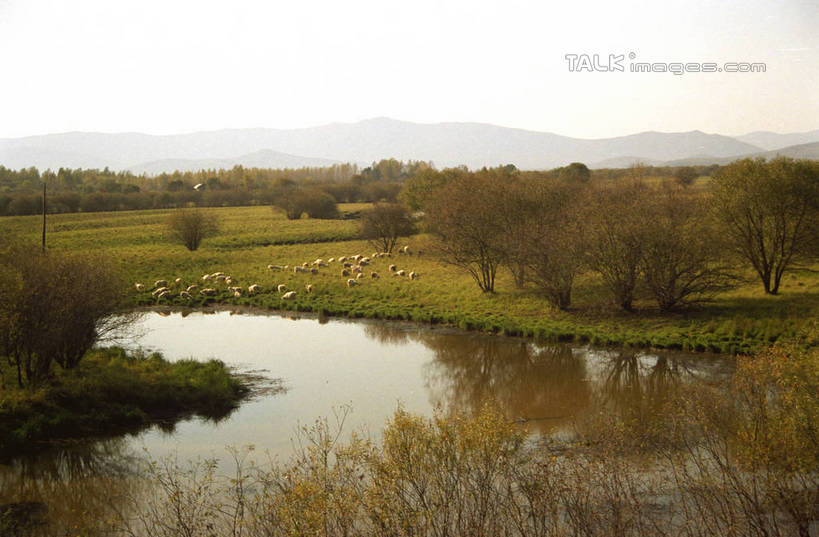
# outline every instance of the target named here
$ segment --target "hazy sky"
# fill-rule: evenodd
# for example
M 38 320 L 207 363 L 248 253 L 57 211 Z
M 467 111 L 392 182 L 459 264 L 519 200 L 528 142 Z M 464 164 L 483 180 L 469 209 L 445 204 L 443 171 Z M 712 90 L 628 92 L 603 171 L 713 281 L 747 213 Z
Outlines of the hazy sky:
M 551 2 L 479 1 L 241 1 L 0 0 L 0 138 L 66 131 L 134 131 L 161 134 L 230 127 L 302 127 L 382 116 L 417 122 L 476 121 L 587 138 L 623 135 L 648 130 L 673 131 L 699 130 L 737 135 L 757 130 L 789 132 L 819 129 L 819 0 L 749 1 Z M 726 62 L 766 63 L 765 73 L 629 73 L 631 52 L 637 62 L 715 62 L 721 69 Z M 624 72 L 570 72 L 566 54 L 597 54 L 607 64 L 609 54 L 623 55 Z

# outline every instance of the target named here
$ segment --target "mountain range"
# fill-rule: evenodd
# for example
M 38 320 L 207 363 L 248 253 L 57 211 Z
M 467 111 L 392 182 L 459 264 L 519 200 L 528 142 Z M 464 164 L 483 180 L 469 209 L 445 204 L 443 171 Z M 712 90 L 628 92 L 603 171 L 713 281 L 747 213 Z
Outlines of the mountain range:
M 15 169 L 32 166 L 42 169 L 75 168 L 108 168 L 152 175 L 163 172 L 233 167 L 238 164 L 248 167 L 283 168 L 328 166 L 335 163 L 348 162 L 365 165 L 383 158 L 432 161 L 439 168 L 462 165 L 475 168 L 513 163 L 520 169 L 548 169 L 574 162 L 583 162 L 593 168 L 628 166 L 636 162 L 677 165 L 723 163 L 745 156 L 772 156 L 780 154 L 802 158 L 819 159 L 819 130 L 797 133 L 756 132 L 734 137 L 697 131 L 668 133 L 650 131 L 626 136 L 598 139 L 571 138 L 552 133 L 510 128 L 478 123 L 450 123 L 422 124 L 383 118 L 377 118 L 353 123 L 336 123 L 302 129 L 229 129 L 172 135 L 151 135 L 139 133 L 94 133 L 78 132 L 0 139 L 0 165 Z

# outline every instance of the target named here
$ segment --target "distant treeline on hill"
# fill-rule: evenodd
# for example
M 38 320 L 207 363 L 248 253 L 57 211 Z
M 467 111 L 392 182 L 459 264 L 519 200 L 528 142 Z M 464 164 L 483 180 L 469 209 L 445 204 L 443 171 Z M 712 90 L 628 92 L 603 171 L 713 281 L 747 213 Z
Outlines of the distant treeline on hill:
M 116 172 L 108 169 L 67 169 L 40 171 L 33 167 L 15 170 L 0 166 L 0 216 L 28 215 L 42 212 L 42 186 L 47 185 L 47 209 L 49 213 L 91 212 L 126 210 L 162 209 L 190 206 L 228 206 L 275 205 L 284 195 L 291 195 L 294 189 L 329 194 L 337 203 L 395 201 L 405 181 L 433 168 L 433 164 L 421 161 L 401 161 L 394 159 L 384 159 L 361 170 L 356 164 L 340 164 L 319 168 L 273 169 L 235 167 L 228 169 L 165 173 L 156 176 L 138 175 L 125 171 Z M 719 166 L 669 167 L 635 166 L 624 169 L 589 170 L 584 164 L 574 163 L 568 166 L 546 171 L 524 172 L 531 175 L 546 178 L 568 177 L 584 180 L 593 175 L 596 179 L 617 179 L 621 177 L 646 176 L 676 177 L 682 181 L 691 181 L 698 176 L 711 174 Z

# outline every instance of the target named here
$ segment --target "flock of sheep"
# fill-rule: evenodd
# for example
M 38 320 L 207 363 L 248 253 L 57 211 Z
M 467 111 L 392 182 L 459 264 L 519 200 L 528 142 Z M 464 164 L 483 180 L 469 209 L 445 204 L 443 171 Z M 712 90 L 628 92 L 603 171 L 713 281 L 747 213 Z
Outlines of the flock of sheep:
M 196 292 L 205 297 L 211 297 L 226 291 L 238 298 L 245 294 L 252 295 L 263 292 L 262 286 L 256 282 L 246 288 L 237 285 L 231 276 L 220 271 L 201 276 L 201 284 L 186 285 L 182 278 L 177 278 L 171 283 L 167 280 L 156 280 L 150 290 L 145 284 L 137 282 L 135 286 L 137 291 L 150 291 L 156 301 L 178 297 L 189 301 Z M 365 267 L 374 268 L 373 263 L 375 259 L 392 257 L 390 253 L 381 253 L 375 252 L 370 257 L 359 254 L 326 259 L 317 259 L 311 262 L 306 262 L 292 267 L 293 274 L 319 274 L 322 269 L 329 269 L 336 264 L 342 269 L 338 272 L 346 281 L 348 289 L 358 285 L 366 278 L 373 280 L 379 279 L 381 275 L 375 271 L 365 269 Z M 419 276 L 416 272 L 398 268 L 397 264 L 389 264 L 387 269 L 394 277 L 406 277 L 412 281 Z M 297 295 L 296 291 L 290 290 L 282 283 L 272 287 L 279 293 L 282 300 L 294 300 Z M 272 271 L 291 271 L 290 265 L 277 265 L 271 264 L 266 267 Z M 303 286 L 307 294 L 314 292 L 314 284 L 308 283 Z M 398 254 L 409 254 L 409 247 L 405 246 L 398 250 Z

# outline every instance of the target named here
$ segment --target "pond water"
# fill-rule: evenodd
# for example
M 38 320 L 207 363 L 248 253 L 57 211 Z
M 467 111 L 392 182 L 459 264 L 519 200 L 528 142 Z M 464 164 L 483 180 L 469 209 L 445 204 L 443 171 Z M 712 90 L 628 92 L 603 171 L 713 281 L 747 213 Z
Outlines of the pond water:
M 421 414 L 475 411 L 489 399 L 496 401 L 507 417 L 540 434 L 569 435 L 575 422 L 601 410 L 633 413 L 638 416 L 656 406 L 674 385 L 694 379 L 717 379 L 731 374 L 734 361 L 716 356 L 676 352 L 600 349 L 570 344 L 537 344 L 530 340 L 403 323 L 289 317 L 276 314 L 220 311 L 188 313 L 146 312 L 120 344 L 147 352 L 158 351 L 171 360 L 217 358 L 241 371 L 255 371 L 282 382 L 284 390 L 248 400 L 226 418 L 216 422 L 195 418 L 162 428 L 156 426 L 135 435 L 56 448 L 0 467 L 0 486 L 7 493 L 15 486 L 24 492 L 34 482 L 52 482 L 48 487 L 68 486 L 74 478 L 96 479 L 131 473 L 139 460 L 172 455 L 181 460 L 209 457 L 225 458 L 227 446 L 240 447 L 251 444 L 284 460 L 292 451 L 296 429 L 347 404 L 352 409 L 345 424 L 345 431 L 364 431 L 375 439 L 397 407 Z

